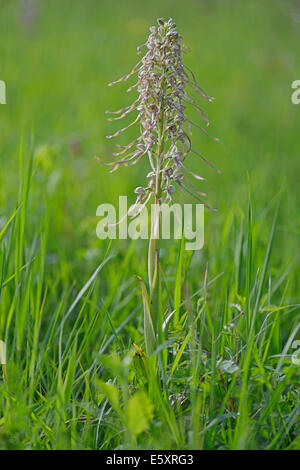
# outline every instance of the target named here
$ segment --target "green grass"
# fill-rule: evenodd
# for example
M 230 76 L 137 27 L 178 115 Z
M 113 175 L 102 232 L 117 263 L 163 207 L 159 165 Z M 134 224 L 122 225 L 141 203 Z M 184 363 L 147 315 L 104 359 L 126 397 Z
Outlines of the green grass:
M 7 85 L 7 105 L 0 105 L 1 134 L 0 151 L 0 338 L 7 344 L 7 379 L 0 375 L 0 447 L 4 449 L 110 449 L 115 448 L 188 449 L 299 449 L 299 366 L 291 362 L 293 340 L 299 339 L 299 156 L 300 108 L 290 103 L 291 84 L 297 77 L 300 50 L 299 31 L 299 4 L 294 1 L 179 1 L 123 2 L 119 1 L 38 1 L 37 15 L 31 24 L 24 24 L 24 2 L 12 1 L 0 5 L 0 28 L 6 35 L 0 46 L 0 77 Z M 138 354 L 132 343 L 144 349 L 143 324 L 143 301 L 138 276 L 147 281 L 147 241 L 101 241 L 96 238 L 96 207 L 103 202 L 117 203 L 119 194 L 133 196 L 133 190 L 144 178 L 146 163 L 111 175 L 93 159 L 94 154 L 110 161 L 114 146 L 104 137 L 112 132 L 112 124 L 106 122 L 105 109 L 118 109 L 129 102 L 123 86 L 107 88 L 107 83 L 125 73 L 135 61 L 135 46 L 144 42 L 148 27 L 160 16 L 172 16 L 190 51 L 184 60 L 196 73 L 202 87 L 217 99 L 205 109 L 212 122 L 211 132 L 222 140 L 216 144 L 194 132 L 194 146 L 223 171 L 220 176 L 196 159 L 189 164 L 208 179 L 202 186 L 217 213 L 205 212 L 205 248 L 199 252 L 182 251 L 180 242 L 163 242 L 161 257 L 161 283 L 163 314 L 176 313 L 165 328 L 165 341 L 150 359 Z

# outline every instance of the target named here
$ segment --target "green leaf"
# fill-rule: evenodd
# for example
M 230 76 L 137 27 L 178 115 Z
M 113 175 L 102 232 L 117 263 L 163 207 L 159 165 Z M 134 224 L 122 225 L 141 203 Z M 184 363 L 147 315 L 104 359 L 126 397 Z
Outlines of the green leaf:
M 4 225 L 0 232 L 0 241 L 1 241 L 5 234 L 10 224 L 15 217 L 19 210 L 20 206 L 18 206 L 12 213 L 7 220 Z
M 119 377 L 123 375 L 123 368 L 120 357 L 115 353 L 114 353 L 110 355 L 102 354 L 97 354 L 97 356 L 102 365 L 115 375 Z
M 223 360 L 219 366 L 220 370 L 221 370 L 227 373 L 232 374 L 240 369 L 239 368 L 234 362 L 235 361 L 229 360 Z
M 153 416 L 153 411 L 154 407 L 147 395 L 144 391 L 139 391 L 134 394 L 128 401 L 125 410 L 125 414 L 126 422 L 128 429 L 133 435 L 137 436 L 144 431 L 149 428 L 149 423 Z
M 180 307 L 181 301 L 182 279 L 182 269 L 183 261 L 184 243 L 184 239 L 183 235 L 180 244 L 180 248 L 178 256 L 177 268 L 176 275 L 176 279 L 174 293 L 174 307 L 175 311 L 173 319 L 175 327 L 179 320 Z
M 144 309 L 144 329 L 146 349 L 147 354 L 150 356 L 157 347 L 155 333 L 152 321 L 148 296 L 145 285 L 142 279 L 138 275 L 137 278 L 140 282 L 142 290 L 143 303 Z
M 114 409 L 118 411 L 119 411 L 119 392 L 116 386 L 111 383 L 107 383 L 103 381 L 100 379 L 96 379 L 96 385 L 98 388 L 105 396 L 109 401 Z

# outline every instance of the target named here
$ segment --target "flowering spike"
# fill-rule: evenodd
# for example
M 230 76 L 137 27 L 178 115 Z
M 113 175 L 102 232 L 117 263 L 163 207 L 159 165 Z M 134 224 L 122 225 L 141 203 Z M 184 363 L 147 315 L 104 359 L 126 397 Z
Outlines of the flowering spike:
M 152 193 L 159 201 L 162 199 L 171 203 L 175 189 L 175 184 L 192 194 L 199 200 L 197 194 L 203 194 L 193 187 L 183 172 L 189 172 L 197 181 L 205 179 L 189 170 L 184 163 L 188 154 L 192 152 L 213 168 L 212 164 L 204 157 L 192 149 L 190 136 L 193 126 L 199 129 L 202 133 L 216 141 L 219 139 L 210 136 L 203 128 L 189 119 L 185 112 L 186 104 L 193 106 L 208 126 L 210 122 L 201 108 L 187 93 L 188 86 L 201 96 L 209 101 L 213 100 L 198 84 L 192 71 L 182 62 L 182 39 L 176 30 L 176 25 L 171 18 L 167 21 L 157 19 L 158 26 L 150 26 L 150 34 L 146 43 L 137 48 L 139 54 L 144 46 L 147 50 L 143 57 L 133 68 L 130 73 L 109 84 L 110 86 L 126 80 L 137 73 L 137 83 L 129 87 L 127 92 L 137 87 L 138 97 L 131 105 L 117 111 L 108 113 L 120 115 L 108 120 L 112 121 L 124 118 L 132 112 L 138 111 L 137 117 L 129 124 L 107 138 L 116 137 L 138 122 L 142 134 L 127 146 L 118 146 L 124 150 L 113 154 L 117 156 L 122 155 L 122 159 L 111 164 L 115 172 L 121 165 L 132 166 L 139 162 L 144 156 L 148 156 L 152 171 L 147 175 L 148 181 L 146 189 L 142 188 L 144 201 L 149 202 Z M 182 181 L 185 177 L 188 186 L 195 192 L 190 191 Z M 137 197 L 141 200 L 141 192 Z

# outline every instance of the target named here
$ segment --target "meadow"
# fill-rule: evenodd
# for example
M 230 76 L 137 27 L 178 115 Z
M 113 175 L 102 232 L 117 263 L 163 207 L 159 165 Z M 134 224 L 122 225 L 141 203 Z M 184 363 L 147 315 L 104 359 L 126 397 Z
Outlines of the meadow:
M 13 0 L 0 2 L 0 79 L 6 82 L 6 105 L 0 104 L 0 339 L 6 343 L 6 363 L 0 373 L 0 449 L 271 449 L 299 449 L 299 363 L 295 343 L 300 337 L 300 308 L 299 247 L 300 226 L 299 143 L 300 105 L 291 104 L 291 83 L 299 78 L 300 36 L 300 2 L 295 0 L 180 0 L 123 1 L 69 0 Z M 126 83 L 110 88 L 106 84 L 129 71 L 136 62 L 136 47 L 145 42 L 149 28 L 160 17 L 173 18 L 186 45 L 185 62 L 193 70 L 201 86 L 216 100 L 202 103 L 211 121 L 210 132 L 221 140 L 213 142 L 194 129 L 193 145 L 222 172 L 218 174 L 198 159 L 189 158 L 190 167 L 206 178 L 199 186 L 216 212 L 205 210 L 205 242 L 202 251 L 186 251 L 179 240 L 164 241 L 161 251 L 161 315 L 165 318 L 176 309 L 179 321 L 169 321 L 164 339 L 151 358 L 145 355 L 143 300 L 138 275 L 147 283 L 147 242 L 143 240 L 98 240 L 96 209 L 100 203 L 117 204 L 119 195 L 127 195 L 133 204 L 135 187 L 142 185 L 149 168 L 146 161 L 110 174 L 108 169 L 98 164 L 94 156 L 110 162 L 116 143 L 105 138 L 116 130 L 115 124 L 107 121 L 106 109 L 119 109 L 127 105 Z M 137 135 L 133 126 L 119 142 L 125 143 Z M 179 202 L 192 202 L 189 196 L 179 197 Z M 158 358 L 154 371 L 153 357 Z

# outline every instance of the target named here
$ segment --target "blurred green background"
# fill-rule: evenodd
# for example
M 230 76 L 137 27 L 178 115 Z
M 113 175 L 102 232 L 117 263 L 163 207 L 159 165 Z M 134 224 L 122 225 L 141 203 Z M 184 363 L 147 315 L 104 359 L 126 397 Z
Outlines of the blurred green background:
M 81 282 L 86 274 L 98 261 L 105 245 L 95 237 L 97 206 L 103 202 L 116 202 L 119 194 L 132 195 L 135 186 L 143 184 L 148 167 L 146 160 L 133 168 L 122 168 L 111 176 L 107 168 L 98 165 L 93 156 L 97 155 L 107 161 L 111 160 L 116 143 L 105 138 L 119 128 L 117 124 L 107 122 L 105 110 L 122 108 L 134 99 L 134 91 L 127 95 L 125 83 L 108 89 L 107 83 L 128 72 L 136 61 L 136 46 L 144 42 L 150 25 L 155 23 L 157 17 L 173 17 L 188 49 L 183 60 L 195 73 L 201 86 L 216 99 L 213 103 L 201 103 L 212 123 L 210 132 L 221 139 L 219 143 L 211 141 L 199 132 L 193 133 L 194 147 L 223 171 L 220 176 L 199 160 L 190 158 L 190 166 L 208 179 L 200 186 L 208 195 L 208 202 L 218 209 L 218 213 L 206 213 L 206 246 L 221 250 L 227 258 L 231 256 L 230 246 L 218 246 L 220 231 L 225 230 L 229 214 L 247 210 L 248 186 L 246 172 L 249 171 L 255 217 L 259 222 L 255 230 L 267 237 L 273 212 L 272 201 L 282 186 L 283 193 L 274 263 L 282 268 L 297 257 L 300 231 L 299 204 L 299 139 L 300 107 L 291 103 L 291 82 L 299 78 L 300 36 L 300 2 L 295 0 L 180 0 L 125 1 L 117 0 L 41 0 L 5 1 L 0 2 L 0 78 L 7 83 L 7 105 L 0 105 L 1 138 L 0 143 L 0 216 L 5 217 L 16 203 L 18 192 L 19 141 L 24 136 L 25 154 L 33 146 L 36 169 L 31 190 L 29 235 L 39 229 L 42 220 L 48 220 L 50 229 L 48 262 L 54 265 L 64 260 L 66 274 Z M 118 142 L 129 142 L 138 130 L 132 129 Z M 119 244 L 126 251 L 126 242 Z M 296 277 L 293 282 L 300 288 Z

